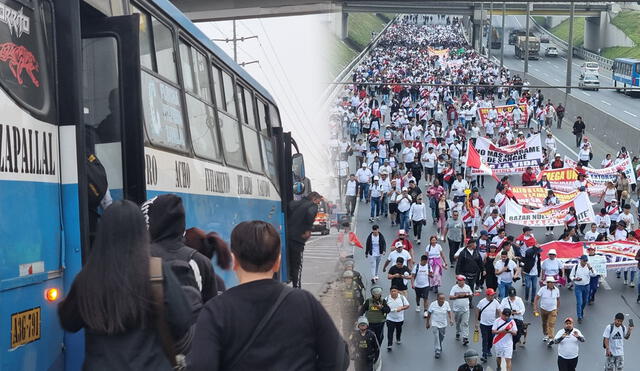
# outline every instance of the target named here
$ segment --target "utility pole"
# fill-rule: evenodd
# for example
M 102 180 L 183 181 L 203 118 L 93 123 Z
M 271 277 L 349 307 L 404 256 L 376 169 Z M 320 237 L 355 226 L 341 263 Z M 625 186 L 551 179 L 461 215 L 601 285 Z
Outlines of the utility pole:
M 258 36 L 256 35 L 244 37 L 237 37 L 236 20 L 232 20 L 233 28 L 233 35 L 231 39 L 228 38 L 224 39 L 211 39 L 211 41 L 219 41 L 227 43 L 232 41 L 233 45 L 233 58 L 235 62 L 244 67 L 246 65 L 260 62 L 257 60 L 251 61 L 238 63 L 237 53 L 237 41 L 243 42 L 250 39 L 258 39 Z
M 570 8 L 569 29 L 568 51 L 567 60 L 566 81 L 565 104 L 565 108 L 567 101 L 567 97 L 571 92 L 572 68 L 573 46 L 574 48 L 573 39 L 574 23 L 575 3 L 571 2 Z
M 530 10 L 531 6 L 529 2 L 526 3 L 527 8 L 526 15 L 526 34 L 525 47 L 524 74 L 524 78 L 526 81 L 528 71 L 529 49 L 529 41 L 530 33 L 529 29 L 530 19 Z
M 490 2 L 489 20 L 489 24 L 488 45 L 488 58 L 491 59 L 492 50 L 493 34 L 493 23 L 492 25 L 493 17 L 493 2 Z
M 480 19 L 480 36 L 479 41 L 480 51 L 481 55 L 485 55 L 483 50 L 484 46 L 483 38 L 484 40 L 484 2 L 481 2 Z
M 502 20 L 501 43 L 500 64 L 501 68 L 503 68 L 504 64 L 504 56 L 505 28 L 506 8 L 506 3 L 507 2 L 503 1 L 502 6 Z

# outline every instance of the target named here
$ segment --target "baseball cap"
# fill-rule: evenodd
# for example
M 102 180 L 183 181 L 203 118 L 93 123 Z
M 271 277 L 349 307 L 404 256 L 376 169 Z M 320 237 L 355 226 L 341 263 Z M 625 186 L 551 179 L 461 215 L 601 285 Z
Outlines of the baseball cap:
M 573 323 L 574 322 L 572 317 L 567 317 L 568 318 L 565 318 L 564 322 L 567 323 L 565 322 L 569 322 Z
M 596 249 L 595 246 L 591 245 L 587 247 L 587 250 L 595 250 Z
M 463 275 L 457 275 L 456 278 L 456 280 L 464 280 L 462 281 L 466 280 L 466 277 Z
M 552 276 L 547 276 L 545 280 L 545 282 L 548 282 L 546 283 L 550 282 L 555 283 L 556 281 L 554 277 Z
M 398 248 L 399 247 L 404 247 L 403 243 L 400 241 L 399 241 L 395 243 L 394 247 Z
M 379 177 L 378 176 L 374 176 L 373 179 L 374 180 L 379 180 Z
M 402 229 L 401 228 L 398 232 L 398 235 L 406 235 L 406 230 Z
M 523 229 L 523 233 L 524 232 L 532 231 L 532 228 L 531 228 L 527 226 L 526 225 Z
M 588 261 L 588 256 L 586 255 L 582 255 L 580 258 L 581 261 Z
M 557 255 L 557 253 L 555 249 L 551 249 L 548 251 L 548 255 Z
M 369 325 L 369 323 L 368 319 L 364 316 L 363 316 L 358 319 L 358 323 L 356 324 L 360 325 L 362 324 Z
M 485 295 L 495 295 L 495 290 L 491 288 L 487 288 L 489 289 L 486 289 L 485 293 L 487 294 Z
M 367 167 L 367 164 L 366 163 L 362 163 L 361 167 Z
M 488 235 L 488 232 L 486 230 L 482 230 L 481 232 L 480 230 L 480 235 Z

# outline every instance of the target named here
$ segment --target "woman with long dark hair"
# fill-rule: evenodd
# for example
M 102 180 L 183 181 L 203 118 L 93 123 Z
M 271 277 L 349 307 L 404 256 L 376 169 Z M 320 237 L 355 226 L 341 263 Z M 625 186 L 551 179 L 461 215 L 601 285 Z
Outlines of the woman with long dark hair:
M 227 270 L 231 269 L 232 257 L 227 243 L 220 237 L 218 233 L 214 232 L 207 233 L 201 229 L 194 227 L 185 231 L 184 244 L 196 250 L 211 260 L 215 255 L 217 264 L 222 269 Z M 218 293 L 223 293 L 226 289 L 223 279 L 218 275 L 214 271 Z
M 138 206 L 129 201 L 116 201 L 106 209 L 98 226 L 94 245 L 84 267 L 76 277 L 66 298 L 59 304 L 58 313 L 62 326 L 66 331 L 75 332 L 85 328 L 86 349 L 83 370 L 173 370 L 170 361 L 164 353 L 159 333 L 155 326 L 154 301 L 152 297 L 150 275 L 150 257 L 149 236 L 143 216 Z M 163 267 L 164 311 L 171 337 L 176 341 L 187 333 L 191 325 L 191 310 L 174 275 L 168 267 Z

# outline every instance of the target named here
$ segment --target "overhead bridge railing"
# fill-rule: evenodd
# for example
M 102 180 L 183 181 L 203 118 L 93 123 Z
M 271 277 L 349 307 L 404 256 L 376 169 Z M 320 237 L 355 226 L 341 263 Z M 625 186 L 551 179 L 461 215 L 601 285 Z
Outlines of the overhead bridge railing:
M 582 48 L 574 46 L 573 49 L 573 55 L 581 58 L 588 61 L 598 62 L 601 67 L 607 70 L 611 70 L 613 65 L 613 60 L 606 58 Z M 549 31 L 540 25 L 531 17 L 530 20 L 536 29 L 550 37 L 554 42 L 556 44 L 564 51 L 569 52 L 569 46 L 568 42 L 563 40 L 559 38 Z

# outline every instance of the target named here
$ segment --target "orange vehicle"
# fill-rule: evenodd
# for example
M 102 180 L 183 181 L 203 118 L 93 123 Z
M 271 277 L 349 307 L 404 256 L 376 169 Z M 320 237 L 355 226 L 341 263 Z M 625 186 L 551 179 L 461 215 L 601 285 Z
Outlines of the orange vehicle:
M 313 225 L 312 232 L 321 232 L 322 235 L 326 235 L 330 233 L 330 219 L 326 203 L 323 201 L 319 204 L 318 208 Z

